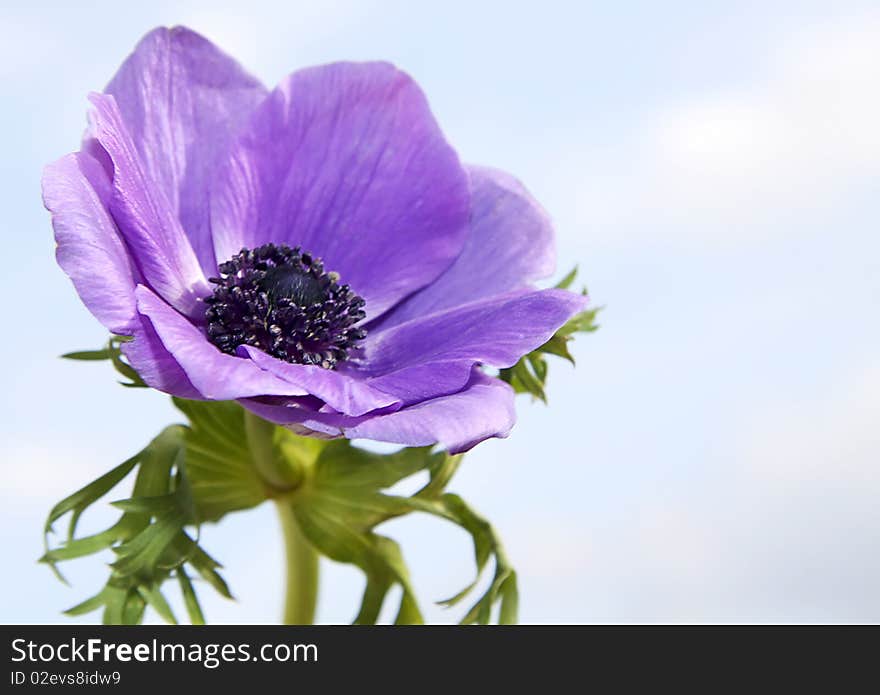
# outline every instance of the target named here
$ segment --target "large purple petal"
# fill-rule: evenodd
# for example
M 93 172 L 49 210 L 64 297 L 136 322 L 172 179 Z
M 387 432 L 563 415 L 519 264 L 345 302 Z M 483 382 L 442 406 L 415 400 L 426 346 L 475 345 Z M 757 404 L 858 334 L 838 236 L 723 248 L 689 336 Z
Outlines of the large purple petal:
M 516 179 L 503 172 L 488 168 L 470 166 L 469 171 L 472 195 L 470 227 L 463 251 L 453 264 L 433 282 L 395 307 L 380 319 L 381 328 L 387 328 L 424 315 L 529 286 L 532 282 L 553 275 L 555 263 L 554 233 L 549 217 L 540 205 Z
M 251 359 L 259 367 L 293 384 L 297 384 L 308 393 L 319 398 L 335 410 L 350 416 L 358 416 L 376 410 L 400 405 L 401 400 L 368 385 L 360 378 L 312 365 L 293 364 L 282 361 L 248 345 L 243 345 L 239 349 Z
M 366 383 L 373 388 L 393 395 L 403 403 L 408 405 L 439 396 L 458 392 L 466 385 L 470 378 L 474 360 L 458 360 L 418 364 L 367 379 Z
M 302 408 L 267 404 L 248 399 L 241 401 L 244 406 L 266 419 L 292 428 L 301 433 L 314 433 L 324 436 L 344 436 L 351 439 L 362 438 L 414 446 L 421 446 L 439 443 L 453 454 L 466 451 L 485 439 L 496 437 L 506 437 L 515 422 L 514 392 L 507 384 L 484 374 L 478 369 L 474 369 L 465 388 L 459 392 L 421 402 L 392 413 L 367 415 L 359 418 L 348 418 L 337 414 L 317 412 Z
M 204 309 L 200 300 L 211 292 L 192 247 L 171 207 L 163 189 L 157 186 L 143 164 L 114 98 L 104 94 L 92 94 L 91 100 L 95 108 L 91 113 L 91 125 L 90 134 L 107 153 L 113 168 L 113 194 L 110 200 L 110 210 L 128 246 L 134 261 L 147 283 L 175 308 L 193 318 L 201 318 Z
M 463 361 L 471 364 L 477 362 L 498 367 L 510 367 L 522 356 L 546 342 L 565 322 L 586 305 L 586 297 L 566 291 L 553 289 L 534 291 L 520 291 L 465 305 L 410 321 L 387 330 L 371 333 L 365 341 L 364 369 L 374 377 L 425 364 Z
M 104 91 L 114 96 L 146 174 L 153 184 L 161 188 L 172 210 L 180 220 L 204 271 L 208 277 L 217 273 L 210 230 L 208 191 L 227 152 L 233 134 L 268 92 L 236 62 L 203 37 L 183 27 L 155 29 L 143 38 Z
M 469 211 L 468 177 L 433 119 L 423 94 L 410 77 L 386 63 L 340 63 L 298 71 L 285 80 L 258 108 L 232 150 L 232 157 L 212 195 L 212 223 L 217 258 L 228 258 L 242 248 L 269 242 L 297 245 L 323 259 L 328 270 L 334 270 L 365 299 L 368 317 L 376 317 L 404 297 L 435 279 L 459 255 L 464 242 Z
M 202 398 L 201 393 L 195 388 L 182 368 L 165 347 L 148 318 L 138 315 L 138 324 L 133 333 L 133 340 L 123 343 L 121 348 L 124 355 L 144 382 L 149 386 L 169 394 L 183 398 L 194 399 Z
M 453 454 L 462 452 L 489 438 L 503 438 L 507 436 L 515 423 L 514 390 L 507 384 L 476 370 L 469 386 L 460 392 L 426 401 L 395 412 L 366 419 L 363 423 L 346 429 L 345 436 L 352 439 L 363 438 L 402 444 L 409 446 L 422 446 L 438 443 Z
M 69 154 L 46 168 L 42 180 L 44 204 L 51 213 L 57 246 L 56 257 L 59 264 L 71 279 L 83 302 L 97 319 L 111 332 L 119 334 L 130 334 L 136 322 L 136 308 L 134 294 L 136 272 L 132 267 L 127 251 L 107 207 L 111 193 L 111 183 L 99 162 L 85 153 Z

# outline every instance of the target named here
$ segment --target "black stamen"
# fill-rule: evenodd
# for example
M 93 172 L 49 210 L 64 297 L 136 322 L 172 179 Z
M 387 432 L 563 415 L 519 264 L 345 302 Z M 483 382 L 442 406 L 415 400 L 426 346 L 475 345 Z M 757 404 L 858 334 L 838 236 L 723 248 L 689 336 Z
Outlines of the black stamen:
M 212 295 L 205 299 L 208 338 L 222 350 L 233 355 L 239 345 L 251 345 L 288 362 L 317 365 L 330 369 L 348 358 L 349 353 L 367 333 L 354 325 L 365 317 L 364 300 L 353 292 L 349 286 L 338 284 L 339 274 L 325 272 L 321 260 L 296 248 L 267 244 L 252 250 L 245 249 L 217 267 L 222 277 L 209 279 L 216 287 Z

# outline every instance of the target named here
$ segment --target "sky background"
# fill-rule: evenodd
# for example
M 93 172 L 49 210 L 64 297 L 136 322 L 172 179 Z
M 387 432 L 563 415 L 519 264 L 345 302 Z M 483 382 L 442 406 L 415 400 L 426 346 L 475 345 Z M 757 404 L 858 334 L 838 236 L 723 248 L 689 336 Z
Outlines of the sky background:
M 602 329 L 575 342 L 576 371 L 562 361 L 551 365 L 549 407 L 519 400 L 519 422 L 508 440 L 486 442 L 471 453 L 451 486 L 494 522 L 520 574 L 522 622 L 667 621 L 880 621 L 880 322 L 880 234 L 880 13 L 873 2 L 816 2 L 295 2 L 8 2 L 0 4 L 0 128 L 5 135 L 0 166 L 0 231 L 3 245 L 0 434 L 0 540 L 3 556 L 0 622 L 58 622 L 61 611 L 98 591 L 107 570 L 96 558 L 67 563 L 68 588 L 40 564 L 42 522 L 52 504 L 137 451 L 163 426 L 180 418 L 160 393 L 120 388 L 108 366 L 57 360 L 64 351 L 99 347 L 106 337 L 53 261 L 53 240 L 38 186 L 43 165 L 78 147 L 89 91 L 101 89 L 143 33 L 158 25 L 185 24 L 214 40 L 270 86 L 295 68 L 342 59 L 386 59 L 411 73 L 423 88 L 445 133 L 465 161 L 510 170 L 543 202 L 557 224 L 560 275 L 577 263 L 601 312 Z M 279 617 L 282 587 L 281 540 L 273 508 L 266 505 L 203 529 L 202 544 L 223 563 L 237 602 L 220 599 L 206 586 L 199 593 L 210 622 L 273 622 Z M 435 622 L 456 621 L 462 614 L 432 605 L 468 583 L 472 569 L 468 537 L 440 521 L 413 516 L 385 528 L 402 543 L 426 617 Z M 348 623 L 356 613 L 363 581 L 358 570 L 326 561 L 319 620 Z M 101 509 L 84 520 L 84 530 L 99 528 L 113 517 Z

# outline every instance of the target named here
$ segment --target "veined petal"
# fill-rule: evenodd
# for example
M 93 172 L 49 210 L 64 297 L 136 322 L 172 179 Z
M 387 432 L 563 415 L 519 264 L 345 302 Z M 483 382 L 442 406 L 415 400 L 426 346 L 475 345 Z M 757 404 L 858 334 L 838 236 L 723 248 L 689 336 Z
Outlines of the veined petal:
M 97 319 L 111 332 L 130 335 L 136 323 L 136 305 L 134 295 L 136 276 L 127 251 L 108 209 L 111 192 L 111 184 L 99 162 L 86 153 L 69 154 L 45 168 L 42 179 L 44 205 L 51 212 L 57 246 L 56 253 L 57 262 L 70 278 L 83 302 Z
M 473 360 L 459 360 L 457 361 L 435 362 L 414 365 L 367 379 L 366 383 L 373 388 L 394 396 L 406 405 L 457 392 L 464 388 L 470 379 L 473 367 Z
M 232 136 L 268 91 L 235 61 L 206 39 L 184 27 L 162 28 L 147 33 L 104 90 L 114 97 L 140 159 L 145 174 L 154 185 L 161 188 L 172 212 L 178 217 L 206 276 L 216 275 L 216 264 L 210 232 L 209 188 L 226 156 Z
M 454 454 L 466 451 L 485 439 L 496 437 L 505 438 L 515 422 L 514 393 L 510 386 L 484 374 L 478 369 L 474 369 L 465 388 L 456 393 L 427 400 L 390 413 L 371 414 L 354 418 L 292 406 L 274 405 L 248 399 L 242 400 L 242 405 L 264 418 L 291 428 L 303 434 L 315 434 L 326 437 L 343 436 L 351 439 L 364 438 L 412 446 L 439 444 Z
M 550 218 L 540 205 L 515 178 L 498 170 L 482 167 L 468 166 L 471 188 L 471 215 L 468 234 L 461 254 L 450 267 L 433 282 L 402 302 L 382 317 L 376 327 L 383 329 L 432 313 L 529 286 L 532 282 L 552 275 L 555 268 L 554 232 Z
M 190 399 L 201 399 L 202 395 L 193 385 L 180 365 L 165 347 L 148 318 L 138 314 L 138 323 L 133 332 L 133 340 L 122 343 L 121 349 L 126 358 L 141 378 L 148 386 L 178 397 Z
M 345 429 L 345 436 L 352 439 L 364 438 L 413 446 L 423 446 L 437 443 L 452 453 L 460 453 L 489 438 L 504 438 L 508 435 L 516 420 L 513 389 L 506 383 L 490 377 L 475 369 L 470 384 L 460 392 L 419 403 L 392 413 L 366 419 L 363 423 Z
M 298 71 L 288 78 L 259 106 L 232 149 L 230 160 L 212 194 L 212 223 L 217 259 L 226 259 L 244 247 L 252 248 L 268 242 L 296 245 L 323 259 L 328 270 L 336 271 L 366 302 L 367 316 L 374 318 L 411 293 L 431 282 L 454 261 L 463 247 L 470 204 L 467 175 L 433 119 L 424 95 L 411 78 L 387 63 L 340 63 Z
M 90 98 L 95 108 L 91 115 L 91 135 L 106 152 L 113 166 L 113 194 L 110 200 L 110 210 L 137 266 L 145 281 L 171 305 L 191 318 L 201 318 L 203 307 L 200 300 L 211 292 L 192 247 L 171 208 L 163 190 L 156 185 L 143 165 L 114 98 L 104 94 L 93 94 Z
M 521 357 L 544 343 L 570 318 L 585 307 L 588 298 L 568 291 L 552 290 L 520 291 L 465 305 L 410 321 L 389 329 L 369 334 L 365 342 L 364 370 L 374 376 L 384 375 L 422 364 L 462 361 L 501 367 L 512 366 Z

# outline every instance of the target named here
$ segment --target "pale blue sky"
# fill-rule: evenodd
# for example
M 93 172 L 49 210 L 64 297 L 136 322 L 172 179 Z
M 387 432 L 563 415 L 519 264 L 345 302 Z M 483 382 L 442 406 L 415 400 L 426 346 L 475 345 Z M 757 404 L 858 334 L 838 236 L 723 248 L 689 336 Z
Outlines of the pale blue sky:
M 341 59 L 387 59 L 420 81 L 447 136 L 466 161 L 502 167 L 518 176 L 547 207 L 557 224 L 561 273 L 578 262 L 596 303 L 606 305 L 601 330 L 575 344 L 578 368 L 553 364 L 548 406 L 519 402 L 520 421 L 509 439 L 479 446 L 452 486 L 495 522 L 520 572 L 522 621 L 880 620 L 880 468 L 880 329 L 877 317 L 880 177 L 880 15 L 870 2 L 653 3 L 501 2 L 249 2 L 70 3 L 5 2 L 0 10 L 0 126 L 6 135 L 0 167 L 6 331 L 0 349 L 5 388 L 1 411 L 3 622 L 47 622 L 97 588 L 105 570 L 92 559 L 69 564 L 70 589 L 33 561 L 40 554 L 42 520 L 53 502 L 133 453 L 176 415 L 163 395 L 119 388 L 108 368 L 57 360 L 62 351 L 99 346 L 105 336 L 54 263 L 50 225 L 38 195 L 41 166 L 76 147 L 85 122 L 86 94 L 103 86 L 141 35 L 156 25 L 184 23 L 219 43 L 270 85 L 294 68 Z M 225 564 L 237 604 L 201 592 L 208 617 L 215 622 L 276 621 L 281 591 L 280 540 L 272 508 L 264 507 L 203 530 L 204 545 Z M 459 616 L 430 604 L 456 591 L 470 577 L 470 551 L 465 536 L 430 519 L 396 521 L 388 528 L 402 542 L 428 618 L 446 622 Z M 327 562 L 319 618 L 342 623 L 354 616 L 362 584 L 358 572 Z

